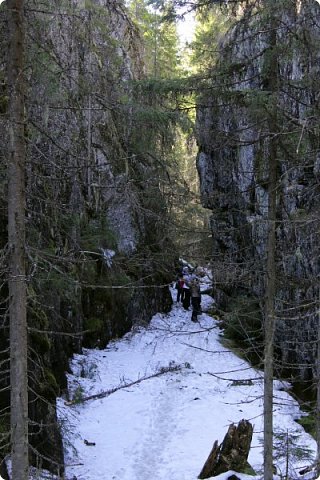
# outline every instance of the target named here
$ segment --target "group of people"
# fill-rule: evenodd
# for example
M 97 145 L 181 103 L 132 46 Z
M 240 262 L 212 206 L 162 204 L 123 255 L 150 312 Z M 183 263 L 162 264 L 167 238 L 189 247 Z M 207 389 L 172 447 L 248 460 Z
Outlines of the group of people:
M 191 272 L 190 267 L 184 267 L 182 271 L 178 275 L 176 282 L 177 296 L 177 303 L 182 302 L 183 308 L 188 311 L 191 303 L 193 309 L 192 320 L 197 322 L 197 315 L 201 313 L 201 296 L 200 283 L 199 279 L 195 273 Z

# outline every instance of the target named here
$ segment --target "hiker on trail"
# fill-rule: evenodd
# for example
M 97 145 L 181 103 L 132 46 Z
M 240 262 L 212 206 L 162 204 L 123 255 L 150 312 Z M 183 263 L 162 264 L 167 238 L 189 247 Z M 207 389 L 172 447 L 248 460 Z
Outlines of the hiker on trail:
M 183 289 L 184 283 L 183 274 L 179 272 L 176 283 L 177 295 L 177 303 L 181 302 L 179 301 L 183 302 L 184 295 L 184 291 Z
M 197 315 L 201 313 L 201 296 L 200 283 L 199 279 L 195 276 L 190 283 L 190 290 L 192 309 L 193 307 L 192 321 L 197 321 Z
M 188 310 L 190 306 L 190 297 L 191 299 L 190 293 L 190 289 L 189 285 L 192 280 L 192 278 L 189 272 L 189 270 L 187 266 L 184 270 L 183 281 L 184 279 L 183 292 L 183 301 L 182 299 L 183 308 L 186 310 Z

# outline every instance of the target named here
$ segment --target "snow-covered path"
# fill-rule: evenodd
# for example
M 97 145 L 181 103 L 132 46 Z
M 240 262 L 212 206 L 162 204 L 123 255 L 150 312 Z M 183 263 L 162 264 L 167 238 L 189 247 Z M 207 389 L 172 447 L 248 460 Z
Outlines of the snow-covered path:
M 156 314 L 148 328 L 140 328 L 128 334 L 122 339 L 109 344 L 105 350 L 86 350 L 83 355 L 75 355 L 71 364 L 72 374 L 68 377 L 70 396 L 87 396 L 114 388 L 154 374 L 162 368 L 180 366 L 181 370 L 171 371 L 119 390 L 104 398 L 92 400 L 72 406 L 65 405 L 65 399 L 60 398 L 57 403 L 60 420 L 63 426 L 66 455 L 66 479 L 83 480 L 195 480 L 199 473 L 210 451 L 215 440 L 222 441 L 230 423 L 237 423 L 244 418 L 254 423 L 254 433 L 249 461 L 257 473 L 261 473 L 262 457 L 262 375 L 220 344 L 218 323 L 205 313 L 200 316 L 197 324 L 190 322 L 191 312 L 187 312 L 175 304 L 169 315 Z M 283 390 L 280 382 L 275 382 L 276 393 L 275 430 L 280 436 L 288 431 L 297 436 L 295 443 L 315 450 L 315 443 L 294 420 L 301 415 L 297 403 Z M 203 309 L 209 308 L 212 299 L 204 294 L 202 301 Z M 293 466 L 295 472 L 298 467 L 307 463 L 305 459 Z M 283 471 L 284 459 L 277 464 Z

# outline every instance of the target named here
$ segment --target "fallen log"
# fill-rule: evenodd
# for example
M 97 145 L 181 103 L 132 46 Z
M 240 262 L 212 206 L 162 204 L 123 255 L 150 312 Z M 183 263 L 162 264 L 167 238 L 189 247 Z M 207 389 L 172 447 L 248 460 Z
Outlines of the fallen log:
M 142 377 L 136 380 L 113 388 L 102 392 L 85 397 L 79 398 L 64 402 L 65 406 L 69 406 L 85 402 L 91 400 L 99 399 L 104 398 L 119 390 L 131 387 L 131 386 L 135 385 L 152 378 L 158 377 L 162 375 L 170 372 L 181 371 L 183 367 L 182 365 L 172 365 L 160 368 L 158 371 L 151 375 Z

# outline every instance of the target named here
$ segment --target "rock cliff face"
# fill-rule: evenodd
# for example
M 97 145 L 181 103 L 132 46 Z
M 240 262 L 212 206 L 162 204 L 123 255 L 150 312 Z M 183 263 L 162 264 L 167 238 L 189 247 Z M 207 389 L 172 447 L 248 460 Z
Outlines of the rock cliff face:
M 272 46 L 268 43 L 268 34 L 265 28 L 268 11 L 247 10 L 226 37 L 220 51 L 220 57 L 216 71 L 212 73 L 212 81 L 202 98 L 197 113 L 197 126 L 199 149 L 197 163 L 201 184 L 202 204 L 212 210 L 211 225 L 213 240 L 213 267 L 215 271 L 216 296 L 222 308 L 235 310 L 230 317 L 237 316 L 237 328 L 248 344 L 261 328 L 261 309 L 264 294 L 268 204 L 268 161 L 270 138 L 277 138 L 278 174 L 277 197 L 277 285 L 276 307 L 277 313 L 275 345 L 281 372 L 298 374 L 301 380 L 312 379 L 314 371 L 318 325 L 317 310 L 319 290 L 319 138 L 316 125 L 319 119 L 319 95 L 316 85 L 316 78 L 319 74 L 319 53 L 320 31 L 316 21 L 320 12 L 318 3 L 313 1 L 297 2 L 280 1 L 272 12 L 278 26 L 275 50 L 278 64 L 278 89 L 270 92 L 268 63 Z M 268 120 L 272 114 L 276 121 L 276 131 L 270 131 Z
M 51 470 L 54 465 L 63 470 L 63 459 L 60 436 L 55 423 L 54 399 L 65 385 L 65 374 L 70 356 L 84 346 L 105 346 L 108 341 L 127 332 L 133 324 L 148 322 L 154 313 L 169 310 L 172 302 L 168 287 L 175 258 L 172 246 L 166 237 L 167 221 L 164 212 L 165 203 L 159 188 L 159 180 L 149 159 L 135 153 L 131 138 L 135 130 L 133 81 L 142 77 L 141 39 L 130 19 L 121 0 L 84 2 L 44 1 L 39 9 L 38 2 L 28 0 L 27 5 L 26 86 L 26 136 L 28 144 L 27 197 L 27 249 L 29 301 L 28 320 L 30 331 L 30 413 L 34 464 L 40 462 Z M 6 124 L 6 36 L 5 3 L 0 8 L 1 49 L 0 60 L 0 135 L 5 140 Z M 1 225 L 6 226 L 5 172 L 1 172 Z M 0 337 L 1 351 L 8 346 L 8 324 L 6 319 Z M 1 165 L 6 163 L 6 149 L 4 141 L 0 148 Z M 0 241 L 4 252 L 6 243 L 6 229 L 2 228 Z M 151 189 L 154 201 L 152 206 L 147 192 Z M 6 405 L 9 398 L 0 398 L 1 405 Z M 2 386 L 7 386 L 8 378 L 1 379 Z M 3 289 L 2 300 L 7 297 Z

